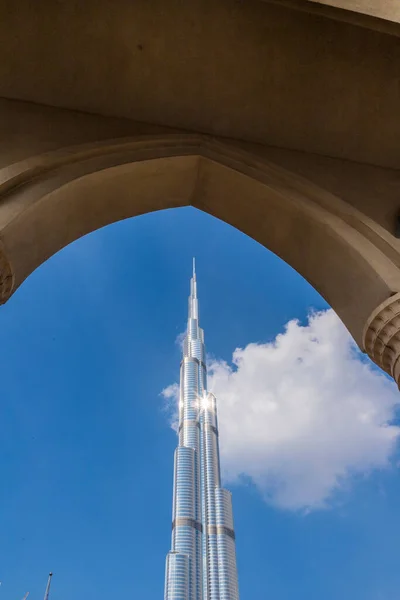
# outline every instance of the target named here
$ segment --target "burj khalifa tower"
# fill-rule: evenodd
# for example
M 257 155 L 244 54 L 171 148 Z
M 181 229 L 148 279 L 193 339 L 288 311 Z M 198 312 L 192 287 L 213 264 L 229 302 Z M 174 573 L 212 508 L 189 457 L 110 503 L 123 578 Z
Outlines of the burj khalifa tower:
M 193 261 L 187 332 L 184 342 L 180 373 L 179 423 L 179 443 L 175 451 L 172 529 L 172 547 L 167 556 L 164 600 L 239 600 L 231 493 L 221 486 L 219 439 L 216 397 L 207 390 L 207 371 L 205 359 L 204 334 L 199 325 L 199 315 L 195 266 Z

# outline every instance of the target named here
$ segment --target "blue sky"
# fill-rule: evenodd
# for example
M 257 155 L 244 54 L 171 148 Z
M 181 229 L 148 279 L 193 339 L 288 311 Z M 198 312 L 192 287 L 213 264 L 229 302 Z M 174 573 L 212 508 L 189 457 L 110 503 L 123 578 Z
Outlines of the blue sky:
M 315 445 L 299 444 L 299 430 L 290 413 L 278 411 L 281 434 L 275 445 L 265 445 L 269 421 L 258 420 L 253 398 L 271 385 L 273 400 L 283 393 L 279 381 L 290 381 L 291 365 L 267 378 L 265 368 L 256 369 L 248 399 L 240 395 L 235 369 L 245 376 L 256 348 L 263 366 L 265 344 L 284 332 L 287 322 L 296 317 L 304 327 L 294 326 L 283 340 L 289 348 L 305 348 L 309 357 L 317 354 L 298 337 L 308 332 L 307 313 L 328 308 L 319 295 L 296 273 L 275 256 L 233 228 L 191 208 L 159 212 L 112 225 L 73 243 L 41 266 L 0 310 L 2 387 L 0 401 L 1 430 L 0 561 L 0 600 L 20 600 L 28 590 L 32 599 L 43 597 L 48 571 L 54 570 L 52 600 L 130 598 L 159 599 L 163 597 L 164 563 L 170 542 L 173 453 L 176 441 L 161 392 L 179 377 L 180 346 L 175 341 L 185 326 L 192 255 L 197 257 L 201 318 L 208 350 L 214 359 L 213 386 L 220 391 L 222 411 L 234 425 L 226 427 L 225 460 L 227 484 L 233 491 L 241 599 L 308 600 L 396 600 L 400 583 L 398 560 L 400 519 L 397 429 L 393 428 L 393 445 L 384 439 L 384 425 L 396 414 L 393 388 L 354 355 L 340 363 L 335 345 L 347 344 L 338 324 L 318 330 L 329 360 L 325 363 L 319 354 L 297 375 L 305 395 L 292 401 L 301 419 L 308 397 L 328 399 L 303 437 Z M 324 432 L 325 406 L 336 408 L 335 400 L 351 399 L 356 411 L 348 414 L 343 402 L 343 417 L 332 434 Z M 255 416 L 246 428 L 248 455 L 233 432 L 237 411 L 250 406 Z M 366 408 L 375 415 L 367 433 L 359 425 L 359 413 Z M 315 382 L 313 374 L 324 363 L 327 374 L 337 358 L 335 375 Z M 232 354 L 238 347 L 246 350 L 240 367 L 231 367 Z M 269 480 L 271 473 L 286 494 L 279 494 Z M 312 460 L 322 455 L 317 476 Z M 259 421 L 264 429 L 254 430 L 258 447 L 250 436 Z M 326 476 L 326 487 L 318 486 Z

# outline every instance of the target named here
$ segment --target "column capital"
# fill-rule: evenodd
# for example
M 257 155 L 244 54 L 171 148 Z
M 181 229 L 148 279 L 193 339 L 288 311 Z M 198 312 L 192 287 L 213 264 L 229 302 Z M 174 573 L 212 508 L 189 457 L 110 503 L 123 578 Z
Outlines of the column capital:
M 393 377 L 400 387 L 400 293 L 396 293 L 381 304 L 374 310 L 368 319 L 363 331 L 363 343 L 365 351 L 373 361 L 387 373 Z

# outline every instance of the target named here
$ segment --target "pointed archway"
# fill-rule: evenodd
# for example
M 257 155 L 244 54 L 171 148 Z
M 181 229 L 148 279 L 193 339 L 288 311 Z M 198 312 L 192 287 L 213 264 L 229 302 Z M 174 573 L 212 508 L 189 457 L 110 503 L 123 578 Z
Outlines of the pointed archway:
M 64 246 L 85 234 L 113 222 L 160 209 L 192 205 L 236 227 L 278 255 L 305 277 L 336 311 L 360 346 L 367 351 L 373 360 L 398 380 L 400 309 L 400 259 L 391 235 L 356 209 L 303 177 L 235 144 L 201 135 L 182 134 L 134 137 L 69 147 L 25 160 L 1 171 L 0 202 L 0 298 L 4 303 L 32 271 Z

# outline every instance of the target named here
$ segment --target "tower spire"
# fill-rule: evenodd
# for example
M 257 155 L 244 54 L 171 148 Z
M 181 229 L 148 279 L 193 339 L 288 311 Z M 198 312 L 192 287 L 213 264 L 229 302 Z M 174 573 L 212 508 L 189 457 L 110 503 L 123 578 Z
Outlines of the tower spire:
M 45 593 L 44 600 L 49 600 L 50 591 L 51 579 L 53 574 L 50 572 L 46 589 Z
M 198 319 L 198 306 L 197 289 L 197 285 L 195 265 L 195 258 L 193 258 L 193 268 L 190 288 L 189 307 L 189 319 Z

